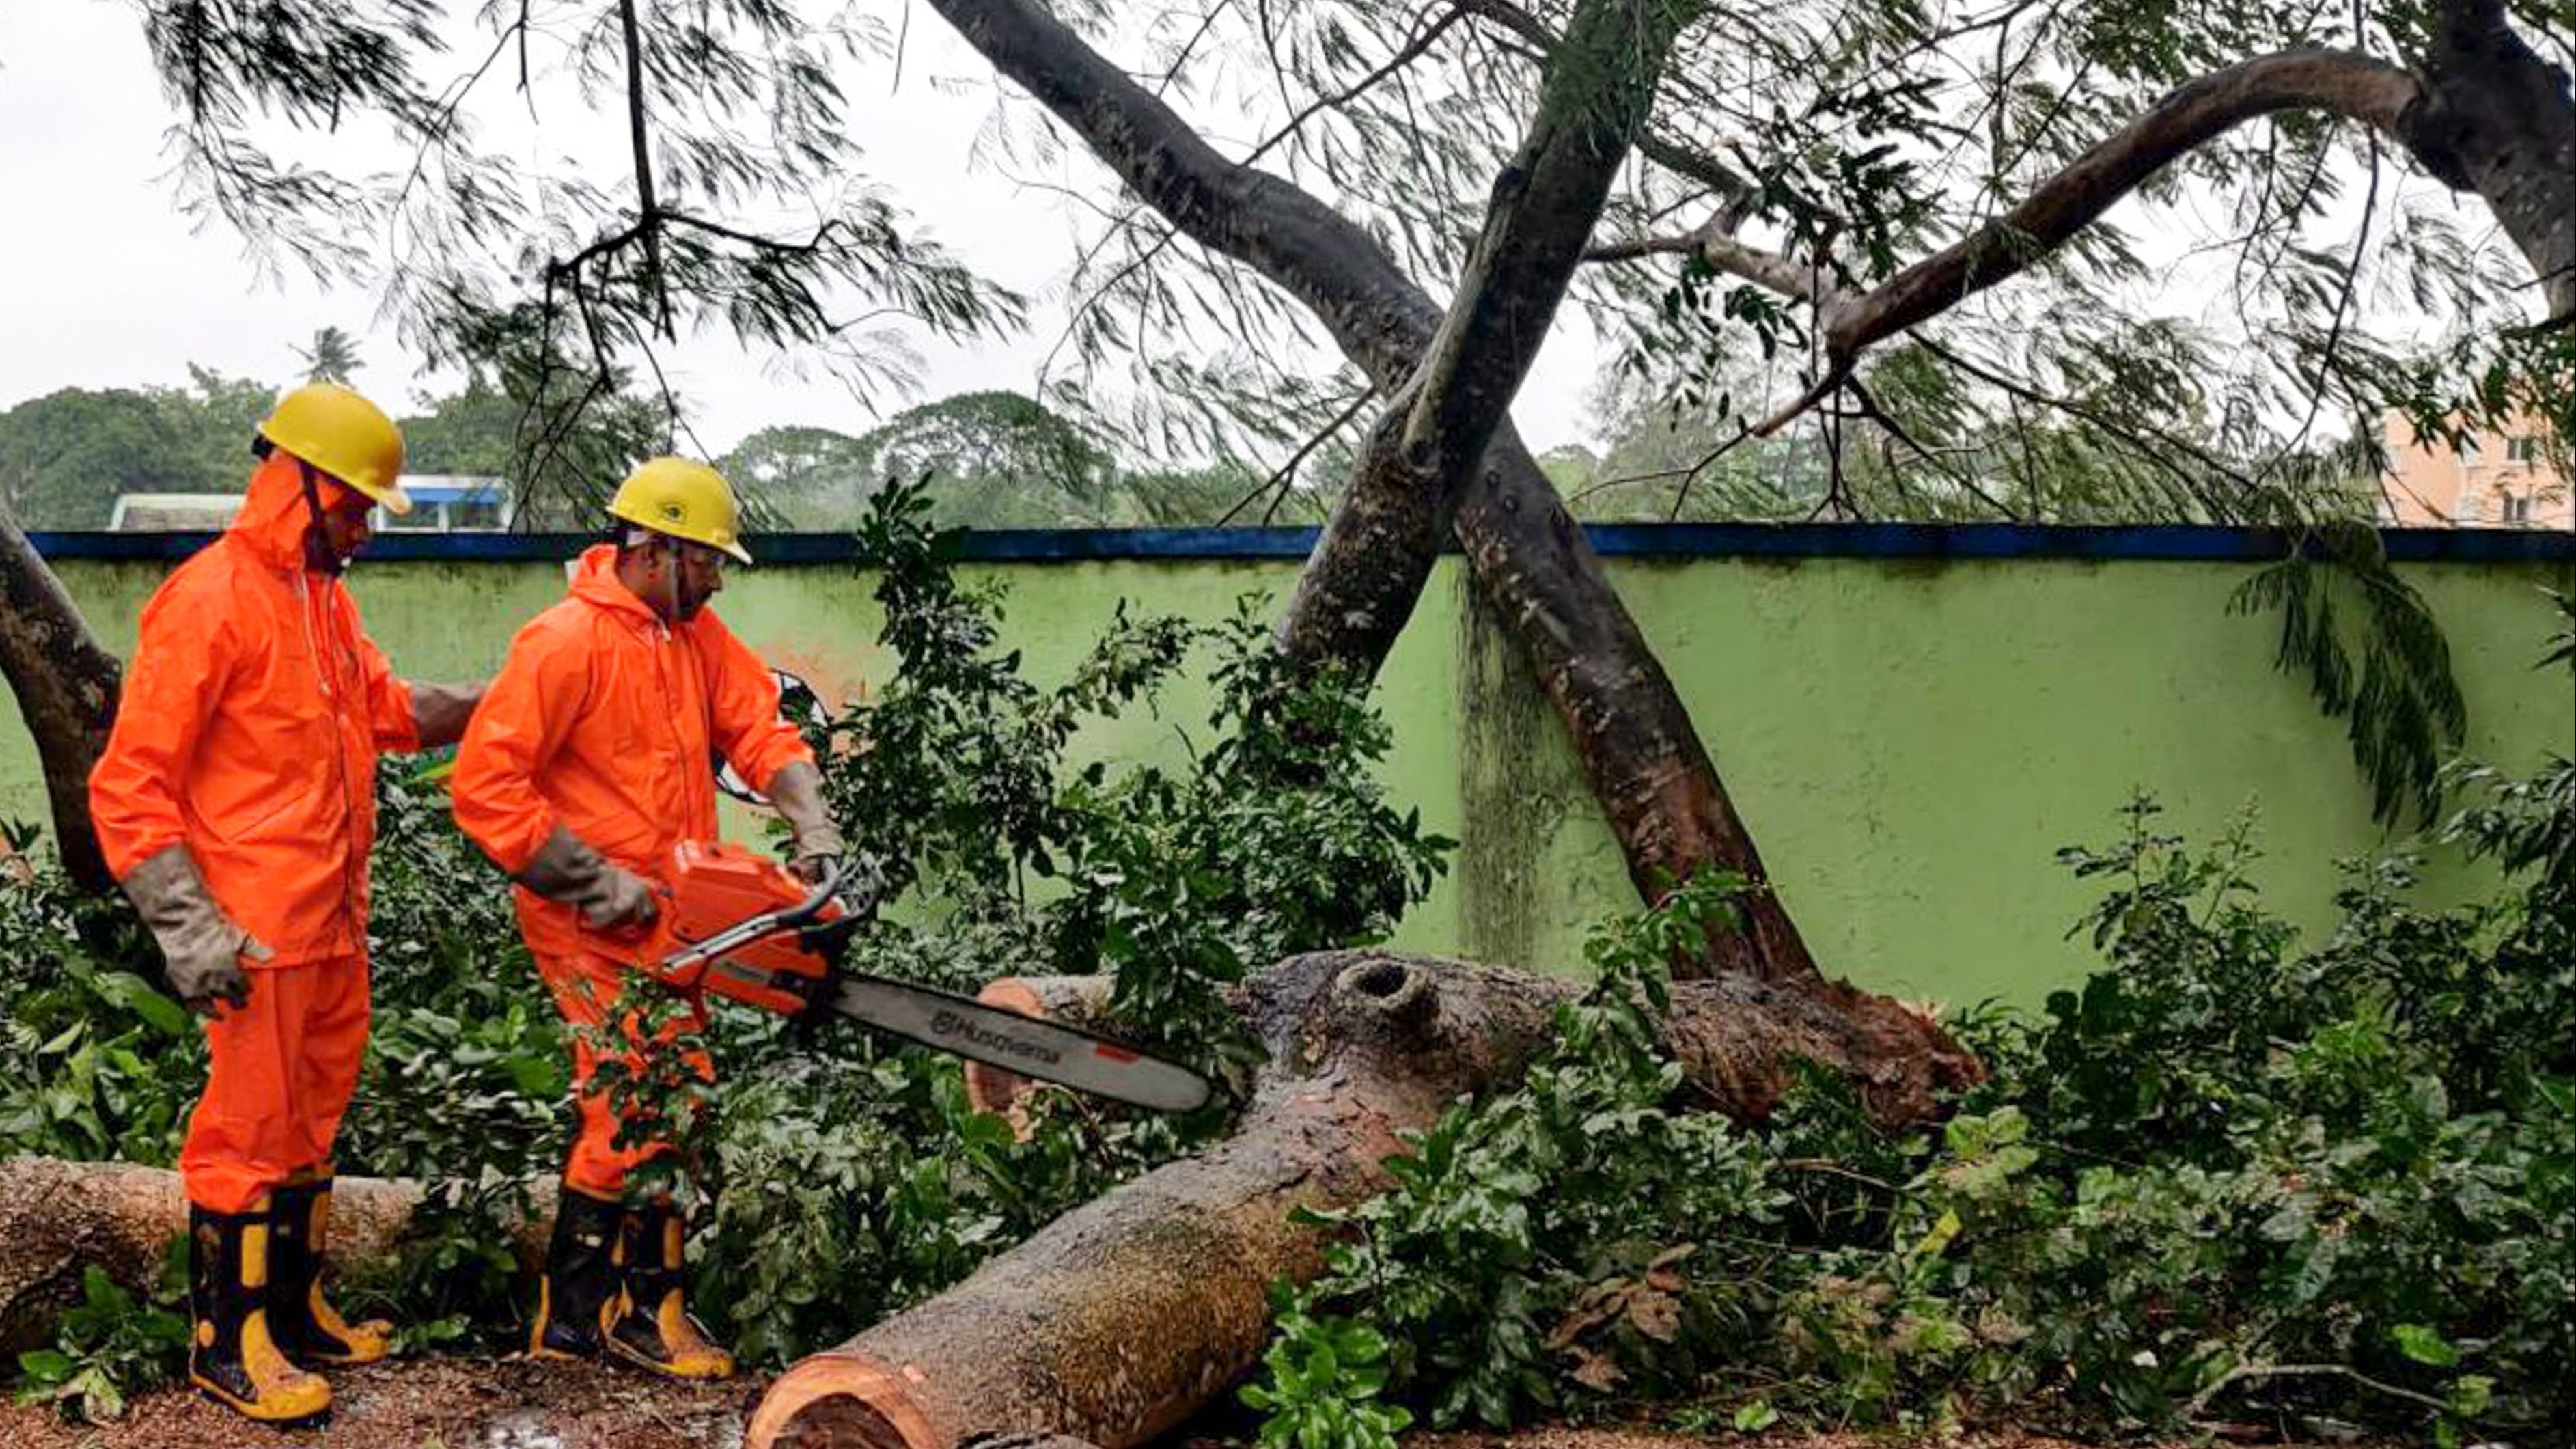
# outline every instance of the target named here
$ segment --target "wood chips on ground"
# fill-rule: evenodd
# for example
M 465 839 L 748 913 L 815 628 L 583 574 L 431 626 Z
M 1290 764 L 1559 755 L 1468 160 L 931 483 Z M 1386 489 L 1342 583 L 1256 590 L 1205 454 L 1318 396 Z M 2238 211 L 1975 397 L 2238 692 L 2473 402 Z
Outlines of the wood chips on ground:
M 717 1385 L 681 1385 L 600 1364 L 433 1357 L 334 1371 L 335 1412 L 321 1427 L 282 1432 L 257 1426 L 183 1388 L 168 1388 L 139 1398 L 122 1419 L 102 1427 L 65 1422 L 50 1406 L 0 1405 L 0 1449 L 740 1449 L 744 1426 L 769 1379 L 760 1374 Z M 1858 1432 L 1819 1434 L 1778 1431 L 1751 1438 L 1729 1434 L 1700 1437 L 1629 1428 L 1541 1426 L 1508 1434 L 1469 1431 L 1413 1433 L 1404 1437 L 1404 1449 L 2080 1449 L 2069 1441 L 2009 1429 L 1917 1438 Z M 1217 1449 L 1217 1441 L 1184 1436 L 1174 1449 Z

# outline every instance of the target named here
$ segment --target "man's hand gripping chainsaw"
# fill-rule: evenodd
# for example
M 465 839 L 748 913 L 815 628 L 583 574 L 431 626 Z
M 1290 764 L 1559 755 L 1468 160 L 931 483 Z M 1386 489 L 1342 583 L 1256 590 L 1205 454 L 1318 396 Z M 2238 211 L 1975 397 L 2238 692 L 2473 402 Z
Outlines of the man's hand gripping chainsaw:
M 827 1013 L 1019 1074 L 1161 1111 L 1187 1112 L 1207 1104 L 1212 1088 L 1196 1073 L 1102 1037 L 924 986 L 840 969 L 845 944 L 883 888 L 872 866 L 836 861 L 821 884 L 811 887 L 767 858 L 731 845 L 685 842 L 677 848 L 654 942 L 660 957 L 645 969 L 678 989 L 702 991 L 803 1020 Z M 857 911 L 841 899 L 845 887 L 852 889 Z

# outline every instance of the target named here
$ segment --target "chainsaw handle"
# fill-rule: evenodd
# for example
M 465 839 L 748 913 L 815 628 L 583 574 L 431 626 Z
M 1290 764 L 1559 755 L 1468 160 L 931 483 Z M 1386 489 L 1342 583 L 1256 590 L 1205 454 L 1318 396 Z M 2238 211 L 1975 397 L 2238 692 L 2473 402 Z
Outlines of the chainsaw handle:
M 850 857 L 835 857 L 823 880 L 796 904 L 743 919 L 732 926 L 665 956 L 661 964 L 663 971 L 676 970 L 771 937 L 791 932 L 808 933 L 824 908 L 834 900 L 851 873 Z M 848 923 L 854 927 L 860 912 L 851 912 Z M 882 876 L 872 871 L 882 892 Z
M 835 897 L 849 871 L 848 857 L 832 857 L 832 867 L 808 896 L 796 905 L 772 914 L 767 920 L 772 928 L 799 927 L 815 918 Z

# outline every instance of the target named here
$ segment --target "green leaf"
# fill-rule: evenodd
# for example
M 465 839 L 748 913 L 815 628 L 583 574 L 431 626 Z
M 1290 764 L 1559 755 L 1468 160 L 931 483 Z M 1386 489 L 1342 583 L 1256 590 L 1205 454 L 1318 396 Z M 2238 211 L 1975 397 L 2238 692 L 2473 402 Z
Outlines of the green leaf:
M 2418 1324 L 2400 1324 L 2391 1329 L 2391 1335 L 2401 1353 L 2414 1362 L 2433 1367 L 2453 1367 L 2460 1361 L 2459 1351 L 2434 1328 Z
M 164 1035 L 179 1036 L 187 1034 L 191 1024 L 189 1015 L 179 1003 L 159 991 L 139 976 L 125 972 L 109 972 L 99 978 L 103 993 L 141 1018 L 149 1025 Z

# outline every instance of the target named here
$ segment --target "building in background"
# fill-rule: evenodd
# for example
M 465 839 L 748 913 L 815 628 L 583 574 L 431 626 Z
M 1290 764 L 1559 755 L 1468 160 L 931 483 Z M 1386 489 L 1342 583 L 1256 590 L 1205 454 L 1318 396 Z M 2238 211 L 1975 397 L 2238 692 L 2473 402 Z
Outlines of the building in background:
M 401 518 L 389 518 L 378 508 L 375 522 L 377 529 L 410 532 L 507 531 L 515 517 L 515 501 L 507 482 L 499 477 L 460 475 L 406 474 L 400 484 L 413 501 L 413 512 Z
M 2537 414 L 2517 414 L 2503 429 L 2464 440 L 2457 449 L 2437 440 L 2416 440 L 2410 423 L 2393 411 L 2383 417 L 2383 436 L 2391 466 L 2383 481 L 2382 518 L 2401 526 L 2521 527 L 2565 529 L 2576 527 L 2576 490 L 2555 461 L 2544 421 Z
M 130 492 L 117 495 L 106 527 L 109 532 L 217 532 L 227 527 L 243 499 L 240 493 Z
M 395 519 L 380 508 L 374 510 L 374 526 L 380 531 L 427 532 L 507 531 L 515 517 L 515 501 L 505 480 L 494 477 L 425 474 L 404 476 L 403 487 L 415 504 L 410 515 Z M 111 532 L 215 532 L 227 527 L 243 499 L 240 493 L 141 492 L 120 494 L 114 503 L 107 527 Z

